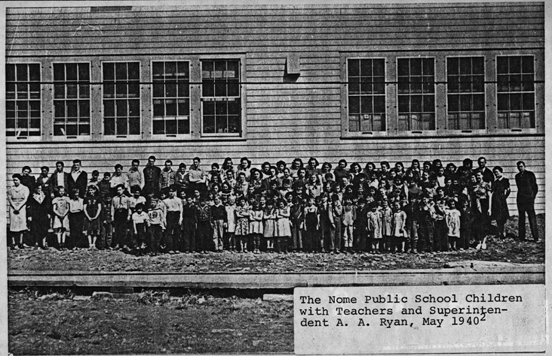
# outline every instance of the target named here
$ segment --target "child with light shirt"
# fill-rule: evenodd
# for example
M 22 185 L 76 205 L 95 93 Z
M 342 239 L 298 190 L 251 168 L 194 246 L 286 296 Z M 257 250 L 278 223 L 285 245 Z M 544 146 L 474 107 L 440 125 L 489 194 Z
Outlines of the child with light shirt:
M 148 227 L 149 239 L 149 248 L 152 256 L 156 256 L 158 254 L 160 242 L 163 230 L 165 229 L 165 223 L 164 210 L 159 206 L 158 202 L 159 202 L 158 198 L 153 197 L 150 204 L 150 207 L 147 214 L 149 218 L 145 221 Z
M 60 184 L 55 192 L 55 197 L 52 201 L 52 206 L 54 215 L 53 220 L 52 226 L 57 237 L 58 247 L 61 251 L 65 249 L 66 234 L 69 230 L 69 220 L 68 216 L 70 207 L 69 198 L 65 194 L 65 187 Z
M 145 248 L 145 244 L 147 229 L 147 222 L 149 218 L 149 214 L 143 211 L 143 205 L 144 204 L 140 203 L 135 206 L 135 211 L 132 215 L 133 233 L 133 245 L 135 246 L 134 251 L 137 256 L 143 255 Z

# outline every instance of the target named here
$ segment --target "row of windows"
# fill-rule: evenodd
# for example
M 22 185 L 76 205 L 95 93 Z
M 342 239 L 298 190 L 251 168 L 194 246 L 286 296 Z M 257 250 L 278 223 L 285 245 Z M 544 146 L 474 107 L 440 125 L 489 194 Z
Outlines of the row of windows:
M 200 107 L 201 134 L 227 134 L 238 136 L 242 130 L 242 99 L 240 73 L 241 64 L 239 59 L 201 59 L 201 86 L 193 90 L 189 61 L 152 61 L 151 66 L 151 88 L 152 134 L 170 136 L 191 134 L 193 106 Z M 453 130 L 478 130 L 486 128 L 486 89 L 485 56 L 447 57 L 443 73 L 436 72 L 436 58 L 396 58 L 396 83 L 397 117 L 397 129 L 401 131 L 426 130 L 436 130 L 437 85 L 444 85 L 446 93 L 446 128 Z M 382 58 L 348 58 L 346 62 L 347 84 L 347 119 L 349 133 L 387 131 L 389 112 L 386 73 L 386 60 Z M 101 109 L 103 136 L 125 136 L 140 135 L 142 128 L 142 106 L 140 62 L 101 62 Z M 496 56 L 496 87 L 497 125 L 500 129 L 535 128 L 535 65 L 533 55 Z M 75 137 L 91 135 L 92 88 L 90 63 L 53 63 L 53 136 Z M 8 136 L 29 137 L 41 135 L 41 65 L 32 64 L 7 64 L 6 88 L 7 92 L 6 132 Z M 436 73 L 447 79 L 443 84 L 436 81 Z
M 241 130 L 240 60 L 215 59 L 201 61 L 202 73 L 201 100 L 202 124 L 202 132 L 206 134 L 239 134 Z M 140 135 L 141 129 L 140 62 L 102 62 L 102 100 L 103 134 L 109 136 Z M 190 61 L 153 61 L 152 66 L 152 131 L 154 135 L 181 135 L 190 134 Z M 54 124 L 53 135 L 58 136 L 86 136 L 91 134 L 91 76 L 89 63 L 53 63 L 53 107 Z M 7 136 L 25 137 L 30 136 L 41 136 L 41 81 L 39 64 L 7 64 L 7 109 L 6 116 Z
M 446 57 L 446 86 L 447 129 L 462 130 L 485 129 L 485 68 L 484 57 Z M 386 101 L 385 58 L 356 58 L 347 60 L 348 106 L 349 132 L 386 131 Z M 436 122 L 436 97 L 435 58 L 397 58 L 397 69 L 398 131 L 420 130 L 435 130 Z M 502 129 L 535 128 L 535 73 L 533 56 L 498 56 L 496 66 L 496 82 L 498 127 Z

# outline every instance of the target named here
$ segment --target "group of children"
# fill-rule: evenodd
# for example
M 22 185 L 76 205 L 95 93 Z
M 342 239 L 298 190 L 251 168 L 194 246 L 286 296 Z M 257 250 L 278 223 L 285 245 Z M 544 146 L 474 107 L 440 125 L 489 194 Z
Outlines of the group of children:
M 260 169 L 251 168 L 251 163 L 245 156 L 237 169 L 228 157 L 221 166 L 214 162 L 208 172 L 200 168 L 200 158 L 195 158 L 188 171 L 183 162 L 177 171 L 172 171 L 172 162 L 168 159 L 163 170 L 156 166 L 153 155 L 142 173 L 138 170 L 139 162 L 135 159 L 128 174 L 122 173 L 122 166 L 118 164 L 113 175 L 107 172 L 100 181 L 99 172 L 94 171 L 85 188 L 63 184 L 48 186 L 51 182 L 43 167 L 41 183 L 36 182 L 27 204 L 29 221 L 44 221 L 44 214 L 48 214 L 46 229 L 30 224 L 33 245 L 48 249 L 47 232 L 55 232 L 56 238 L 51 246 L 60 249 L 83 247 L 94 249 L 118 249 L 139 255 L 148 254 L 216 251 L 285 253 L 289 251 L 343 253 L 427 252 L 466 249 L 470 247 L 485 248 L 485 232 L 490 225 L 490 207 L 481 205 L 481 186 L 491 192 L 489 176 L 483 181 L 484 169 L 471 167 L 471 160 L 466 159 L 460 169 L 451 163 L 445 168 L 439 159 L 422 165 L 416 159 L 408 169 L 399 161 L 392 169 L 388 162 L 382 162 L 379 169 L 371 162 L 363 169 L 355 162 L 348 169 L 346 160 L 341 160 L 335 169 L 326 161 L 319 170 L 317 159 L 311 158 L 305 166 L 300 159 L 295 159 L 289 168 L 282 160 L 275 165 L 265 162 Z M 64 173 L 59 161 L 54 175 Z M 22 175 L 14 175 L 14 181 L 23 182 Z M 13 240 L 12 248 L 23 247 Z

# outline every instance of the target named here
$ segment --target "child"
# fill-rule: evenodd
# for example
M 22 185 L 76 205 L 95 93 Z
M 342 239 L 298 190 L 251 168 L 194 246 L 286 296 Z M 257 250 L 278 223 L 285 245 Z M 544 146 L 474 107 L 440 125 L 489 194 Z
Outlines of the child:
M 50 196 L 46 194 L 42 185 L 36 185 L 33 194 L 28 199 L 29 214 L 28 218 L 30 221 L 30 228 L 33 241 L 35 246 L 41 246 L 44 250 L 48 250 L 47 240 L 48 230 L 51 226 L 50 221 L 50 210 L 51 212 Z
M 272 252 L 274 249 L 274 239 L 276 236 L 276 216 L 277 218 L 275 207 L 274 209 L 274 204 L 273 200 L 268 200 L 265 208 L 263 214 L 263 235 L 266 240 L 267 246 L 267 251 Z
M 353 241 L 354 222 L 356 219 L 356 208 L 354 207 L 350 198 L 345 199 L 345 204 L 343 208 L 342 221 L 344 247 L 347 253 L 352 253 Z
M 143 211 L 143 205 L 144 204 L 140 203 L 135 206 L 135 211 L 132 215 L 133 233 L 133 244 L 135 247 L 135 254 L 140 257 L 143 253 L 145 248 L 145 242 L 147 222 L 149 219 L 149 214 Z
M 303 231 L 304 209 L 301 198 L 296 198 L 292 198 L 292 204 L 290 208 L 290 218 L 292 238 L 291 237 L 292 247 L 291 248 L 295 251 L 300 251 L 304 249 L 309 250 L 313 247 L 307 244 L 310 242 L 303 241 L 302 229 Z
M 158 198 L 153 197 L 151 201 L 149 210 L 148 211 L 148 218 L 146 222 L 150 239 L 149 244 L 150 251 L 152 256 L 156 256 L 158 254 L 161 236 L 162 236 L 162 232 L 165 228 L 165 221 L 164 210 L 159 206 L 158 202 L 159 202 Z
M 198 209 L 194 199 L 192 196 L 187 196 L 187 204 L 183 208 L 182 231 L 183 246 L 183 250 L 188 253 L 191 252 L 195 252 L 197 247 L 196 244 L 196 233 L 198 222 Z
M 112 227 L 113 229 L 112 223 L 113 223 L 111 206 L 112 200 L 111 196 L 107 196 L 103 202 L 102 217 L 102 221 L 100 234 L 99 249 L 111 249 L 112 241 Z
M 73 188 L 71 192 L 71 198 L 69 201 L 69 232 L 71 239 L 71 248 L 77 247 L 81 245 L 81 237 L 83 232 L 84 216 L 84 203 L 83 199 L 78 196 L 80 192 L 78 188 Z
M 249 220 L 250 218 L 249 227 L 249 233 L 253 241 L 253 253 L 256 254 L 260 253 L 260 238 L 263 234 L 263 222 L 262 224 L 263 216 L 263 212 L 261 206 L 259 202 L 255 201 L 252 206 L 253 208 L 250 212 Z
M 61 250 L 65 250 L 65 245 L 66 233 L 69 229 L 69 220 L 68 216 L 70 207 L 69 204 L 69 198 L 65 196 L 65 187 L 61 185 L 57 187 L 57 192 L 55 193 L 55 197 L 52 202 L 52 206 L 54 215 L 53 220 L 53 228 L 55 233 L 57 237 L 58 247 Z
M 215 252 L 222 252 L 223 250 L 224 227 L 227 222 L 227 215 L 225 206 L 222 205 L 221 200 L 219 196 L 214 196 L 214 203 L 211 207 L 211 226 L 213 230 L 213 236 L 212 236 Z
M 334 253 L 339 254 L 341 250 L 341 224 L 342 220 L 343 208 L 340 200 L 338 195 L 332 195 L 332 203 L 331 212 L 332 216 L 330 220 L 332 221 L 330 236 L 330 250 Z
M 316 252 L 316 251 L 320 250 L 325 253 L 324 246 L 320 244 L 320 240 L 318 237 L 318 230 L 320 223 L 320 219 L 317 206 L 315 204 L 315 197 L 309 197 L 307 205 L 304 209 L 304 224 L 306 245 L 308 246 L 308 251 Z
M 407 236 L 406 229 L 406 213 L 402 210 L 400 202 L 396 202 L 392 205 L 394 210 L 392 224 L 393 235 L 395 242 L 396 247 L 397 245 L 399 253 L 405 252 L 405 244 Z
M 238 206 L 235 211 L 236 217 L 236 222 L 235 237 L 240 246 L 240 252 L 245 253 L 247 252 L 247 243 L 246 238 L 249 233 L 249 208 L 246 204 L 246 200 L 243 196 L 238 198 Z
M 385 199 L 381 201 L 381 216 L 382 236 L 382 240 L 383 246 L 379 246 L 379 249 L 382 250 L 386 252 L 391 251 L 392 243 L 392 238 L 393 234 L 392 227 L 393 211 L 389 205 L 389 201 Z M 379 250 L 374 252 L 379 253 Z
M 457 249 L 457 243 L 460 238 L 460 233 L 461 229 L 460 218 L 461 214 L 459 210 L 456 209 L 456 202 L 452 199 L 449 203 L 449 209 L 445 213 L 445 218 L 448 230 L 448 239 L 450 244 L 450 248 L 454 251 L 458 250 Z
M 472 228 L 473 224 L 473 215 L 472 210 L 467 199 L 460 199 L 460 234 L 460 250 L 469 249 L 470 245 L 473 240 Z
M 445 219 L 446 211 L 446 205 L 444 199 L 437 199 L 435 203 L 434 221 L 435 219 L 434 228 L 434 251 L 448 251 L 448 231 L 447 224 Z
M 113 220 L 114 233 L 113 242 L 115 244 L 114 248 L 118 249 L 122 246 L 127 249 L 129 248 L 126 245 L 124 240 L 126 235 L 127 225 L 127 221 L 129 221 L 131 217 L 129 206 L 129 198 L 125 194 L 125 188 L 122 183 L 115 188 L 117 193 L 115 197 L 113 197 L 111 204 L 111 213 Z
M 205 254 L 209 247 L 209 241 L 212 236 L 211 227 L 211 210 L 206 198 L 202 197 L 200 200 L 200 204 L 198 208 L 198 221 L 196 235 L 198 242 L 199 249 L 201 253 Z
M 236 209 L 235 198 L 234 196 L 228 196 L 225 206 L 226 217 L 225 230 L 225 238 L 227 242 L 229 250 L 232 252 L 236 252 L 236 245 L 234 236 L 235 232 L 236 224 L 236 218 L 235 213 Z
M 96 185 L 98 186 L 100 199 L 104 202 L 105 202 L 107 197 L 112 197 L 111 186 L 110 179 L 111 181 L 111 175 L 109 172 L 105 172 L 103 179 Z
M 92 176 L 90 181 L 88 182 L 88 186 L 89 186 L 93 185 L 97 187 L 100 182 L 99 177 L 99 171 L 97 170 L 93 170 L 92 172 Z
M 320 244 L 326 251 L 326 247 L 333 254 L 333 248 L 330 248 L 330 243 L 332 232 L 333 217 L 331 204 L 329 201 L 329 195 L 325 192 L 321 194 L 319 201 L 320 200 L 318 207 L 319 214 L 320 228 Z
M 380 253 L 380 240 L 381 242 L 384 235 L 383 234 L 384 215 L 383 211 L 378 211 L 378 206 L 376 202 L 371 202 L 369 205 L 369 211 L 366 215 L 367 223 L 367 229 L 369 237 L 371 244 L 371 252 L 378 254 Z M 383 209 L 387 209 L 392 210 L 385 206 Z
M 169 196 L 162 201 L 166 207 L 166 225 L 165 238 L 170 255 L 171 254 L 179 253 L 181 246 L 179 239 L 180 237 L 180 227 L 182 224 L 182 214 L 183 208 L 181 199 L 176 196 L 176 185 L 171 185 L 168 189 Z
M 290 207 L 287 205 L 285 200 L 281 199 L 278 203 L 277 216 L 277 247 L 278 253 L 282 252 L 287 253 L 288 247 L 288 241 L 291 237 L 291 229 L 289 217 L 290 217 Z
M 423 243 L 425 252 L 433 253 L 434 236 L 433 238 L 434 225 L 434 221 L 435 211 L 431 200 L 428 195 L 423 195 L 421 204 L 419 212 L 419 230 L 420 240 Z
M 88 194 L 84 201 L 84 211 L 85 217 L 83 230 L 85 235 L 87 235 L 88 239 L 89 249 L 95 249 L 98 236 L 100 232 L 100 216 L 102 212 L 102 207 L 99 199 L 97 186 L 93 185 L 88 185 Z
M 419 203 L 416 195 L 411 195 L 407 205 L 404 206 L 404 210 L 407 215 L 407 230 L 409 238 L 410 252 L 417 253 L 418 234 L 419 222 Z
M 371 211 L 366 205 L 366 201 L 363 197 L 358 200 L 358 206 L 357 211 L 356 218 L 354 222 L 354 239 L 353 246 L 356 252 L 361 253 L 365 253 L 367 249 L 367 233 L 368 219 L 367 214 Z

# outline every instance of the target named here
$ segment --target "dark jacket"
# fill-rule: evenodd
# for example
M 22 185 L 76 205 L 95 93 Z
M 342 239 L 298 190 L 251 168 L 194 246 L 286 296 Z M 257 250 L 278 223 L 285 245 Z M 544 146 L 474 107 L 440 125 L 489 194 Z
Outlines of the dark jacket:
M 518 190 L 517 195 L 517 199 L 518 203 L 533 203 L 538 191 L 538 187 L 536 182 L 536 178 L 533 172 L 525 170 L 526 171 L 516 174 L 515 179 Z

